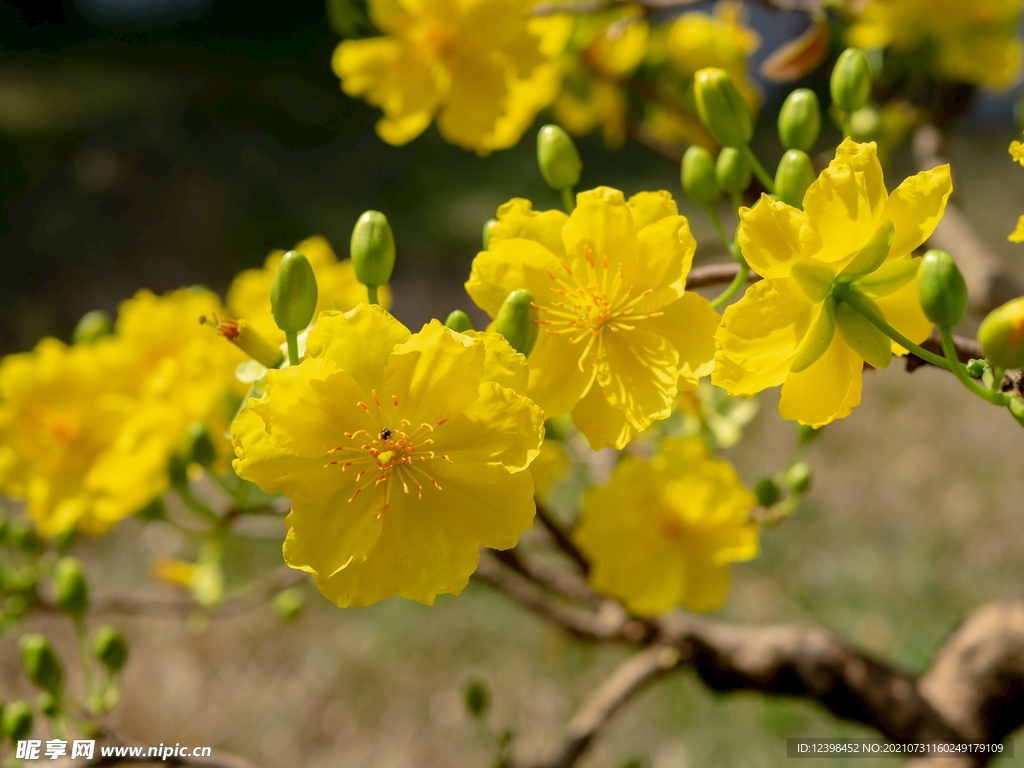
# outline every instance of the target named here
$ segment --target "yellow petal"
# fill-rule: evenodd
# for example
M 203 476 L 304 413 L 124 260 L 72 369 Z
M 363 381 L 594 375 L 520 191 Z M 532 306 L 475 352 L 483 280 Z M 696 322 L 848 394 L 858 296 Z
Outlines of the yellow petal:
M 489 247 L 493 249 L 504 239 L 522 238 L 538 242 L 547 250 L 556 256 L 565 256 L 562 241 L 562 229 L 568 221 L 569 216 L 560 210 L 534 211 L 531 201 L 521 198 L 514 198 L 498 208 L 497 213 L 498 224 L 491 230 Z
M 881 220 L 891 220 L 895 227 L 895 234 L 888 259 L 895 259 L 909 254 L 929 238 L 943 215 L 948 198 L 952 191 L 949 165 L 942 165 L 928 171 L 923 171 L 904 180 L 889 197 L 881 216 Z
M 653 294 L 637 305 L 637 313 L 660 310 L 664 305 L 682 295 L 685 278 L 691 267 L 696 247 L 687 219 L 682 216 L 669 216 L 659 219 L 637 231 L 639 247 L 637 266 L 627 272 L 628 281 L 638 288 L 653 290 Z
M 733 397 L 750 396 L 767 388 L 780 385 L 785 381 L 799 348 L 815 320 L 820 306 L 810 302 L 794 279 L 774 279 L 761 281 L 749 287 L 740 301 L 726 308 L 722 324 L 716 334 L 717 353 L 712 382 L 725 389 Z
M 1024 143 L 1015 140 L 1011 142 L 1008 150 L 1013 160 L 1024 166 Z
M 585 254 L 589 252 L 594 262 L 600 266 L 606 258 L 613 271 L 620 262 L 630 268 L 635 264 L 639 248 L 631 213 L 621 192 L 608 187 L 599 187 L 578 194 L 576 207 L 562 233 L 565 252 L 571 263 L 584 264 Z
M 1016 243 L 1024 242 L 1024 215 L 1019 217 L 1015 230 L 1008 236 L 1008 241 Z
M 495 124 L 504 113 L 507 89 L 505 68 L 500 65 L 491 57 L 457 56 L 450 61 L 451 85 L 437 119 L 438 129 L 447 141 L 470 150 L 485 152 L 485 138 L 494 128 Z
M 678 392 L 679 352 L 665 337 L 638 327 L 634 330 L 615 333 L 605 330 L 602 334 L 603 349 L 597 368 L 597 379 L 608 402 L 625 413 L 628 421 L 639 430 L 646 428 L 654 420 L 667 417 L 671 413 L 672 404 Z
M 475 303 L 493 318 L 510 292 L 524 288 L 531 291 L 537 304 L 546 306 L 562 299 L 551 290 L 559 286 L 551 275 L 564 274 L 566 268 L 560 260 L 540 243 L 529 239 L 515 238 L 502 240 L 489 250 L 478 253 L 472 264 L 470 276 L 465 285 L 465 289 Z
M 695 388 L 699 379 L 711 373 L 714 368 L 715 344 L 715 334 L 722 319 L 705 297 L 693 292 L 686 292 L 680 299 L 664 307 L 663 316 L 639 322 L 638 327 L 663 336 L 675 347 L 679 355 L 679 391 L 688 391 Z
M 916 276 L 899 290 L 885 296 L 874 299 L 875 303 L 882 311 L 887 323 L 916 344 L 920 344 L 930 336 L 934 325 L 923 312 L 918 295 L 918 280 Z M 906 354 L 907 350 L 895 342 L 891 342 L 893 353 L 899 355 Z
M 809 426 L 820 427 L 836 419 L 846 417 L 860 401 L 862 381 L 863 360 L 837 333 L 829 348 L 819 360 L 802 372 L 789 374 L 782 388 L 779 411 L 783 417 Z
M 631 214 L 634 227 L 639 231 L 650 224 L 667 217 L 673 217 L 678 215 L 678 206 L 669 192 L 663 190 L 654 192 L 639 192 L 628 199 L 627 204 Z
M 572 412 L 573 423 L 587 438 L 591 448 L 597 450 L 609 448 L 623 449 L 638 432 L 627 420 L 624 412 L 610 405 L 599 386 L 592 386 L 585 396 L 579 400 Z
M 802 257 L 801 232 L 807 225 L 807 214 L 781 201 L 772 200 L 763 194 L 760 200 L 753 208 L 740 208 L 741 227 L 738 236 L 738 242 L 744 257 L 753 270 L 765 278 L 775 278 L 788 277 L 792 266 Z
M 495 382 L 503 387 L 507 387 L 520 394 L 525 394 L 528 386 L 529 378 L 529 370 L 526 357 L 512 349 L 507 340 L 501 334 L 490 332 L 470 331 L 460 335 L 474 339 L 478 339 L 483 343 L 485 351 L 484 367 L 481 382 Z
M 233 463 L 234 470 L 240 477 L 255 483 L 268 494 L 292 494 L 305 483 L 323 472 L 325 461 L 323 457 L 309 457 L 293 454 L 273 444 L 264 422 L 251 408 L 245 408 L 232 423 L 232 435 L 237 456 Z
M 581 351 L 578 346 L 572 346 L 567 335 L 554 336 L 542 330 L 529 358 L 530 380 L 527 394 L 545 413 L 548 418 L 553 418 L 572 410 L 590 387 L 595 375 L 595 369 L 581 369 L 579 363 Z

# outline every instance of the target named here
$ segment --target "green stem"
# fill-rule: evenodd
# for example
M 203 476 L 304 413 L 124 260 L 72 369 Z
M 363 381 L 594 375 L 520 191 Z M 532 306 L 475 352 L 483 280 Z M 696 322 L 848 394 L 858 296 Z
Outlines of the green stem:
M 838 288 L 833 290 L 836 298 L 846 303 L 858 312 L 887 336 L 923 360 L 947 370 L 953 370 L 947 359 L 934 354 L 913 343 L 877 316 L 875 312 L 862 303 L 855 292 L 844 290 L 840 292 Z
M 732 254 L 734 251 L 734 244 L 731 238 L 729 237 L 715 208 L 709 205 L 704 207 L 705 212 L 723 243 L 729 250 Z
M 744 202 L 740 193 L 731 193 L 730 197 L 734 212 L 738 213 L 739 209 L 744 206 Z
M 852 127 L 852 113 L 843 113 L 842 123 L 844 135 L 844 137 L 852 137 L 853 130 Z
M 366 288 L 367 289 L 368 301 L 369 304 L 374 305 L 379 304 L 378 297 L 378 286 L 373 286 L 367 285 Z
M 1008 401 L 1004 395 L 992 391 L 981 386 L 970 377 L 965 367 L 959 360 L 951 330 L 947 327 L 939 327 L 943 350 L 951 365 L 951 370 L 966 388 L 984 399 L 996 405 L 1005 406 Z
M 300 361 L 298 350 L 297 333 L 291 332 L 286 332 L 286 338 L 289 361 L 290 365 L 298 365 Z
M 575 198 L 571 187 L 567 187 L 560 190 L 561 197 L 563 206 L 567 213 L 571 214 L 575 208 Z
M 750 272 L 750 268 L 745 262 L 741 262 L 740 267 L 735 277 L 726 289 L 710 302 L 711 306 L 716 309 L 726 303 L 736 295 L 743 287 L 747 281 Z
M 996 367 L 992 367 L 992 377 L 991 390 L 996 393 L 1001 393 L 1002 387 L 1002 383 L 1006 369 Z
M 75 631 L 80 660 L 82 666 L 85 690 L 85 699 L 86 707 L 91 709 L 94 686 L 92 663 L 88 645 L 88 634 L 84 616 L 78 614 L 74 619 Z
M 766 191 L 770 194 L 775 194 L 774 182 L 748 145 L 743 147 L 742 151 L 750 163 L 753 170 L 758 179 Z

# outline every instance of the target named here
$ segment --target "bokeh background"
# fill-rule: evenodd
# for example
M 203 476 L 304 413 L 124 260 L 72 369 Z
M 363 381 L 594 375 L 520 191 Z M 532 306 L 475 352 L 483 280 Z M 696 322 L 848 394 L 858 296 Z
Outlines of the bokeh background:
M 374 135 L 375 111 L 343 95 L 328 65 L 336 40 L 318 0 L 262 5 L 240 0 L 21 0 L 0 4 L 0 353 L 29 349 L 42 334 L 67 339 L 81 314 L 97 307 L 110 312 L 142 286 L 159 291 L 200 283 L 222 292 L 235 273 L 312 234 L 324 234 L 342 257 L 356 216 L 369 207 L 387 212 L 398 240 L 394 313 L 411 326 L 472 304 L 461 290 L 485 220 L 509 197 L 526 196 L 543 208 L 558 204 L 536 172 L 531 131 L 517 148 L 482 159 L 445 144 L 433 130 L 404 148 L 385 146 Z M 554 747 L 575 706 L 628 651 L 576 642 L 476 583 L 460 597 L 442 596 L 432 609 L 396 598 L 366 609 L 338 610 L 309 588 L 306 608 L 296 622 L 283 624 L 266 604 L 230 616 L 111 615 L 133 644 L 123 701 L 111 722 L 139 742 L 205 745 L 237 753 L 266 768 L 492 768 L 494 734 L 511 728 L 519 757 L 540 759 Z M 1019 426 L 980 400 L 966 396 L 948 373 L 893 367 L 866 375 L 864 405 L 827 429 L 809 451 L 816 482 L 795 517 L 764 532 L 762 557 L 734 568 L 735 589 L 722 615 L 742 622 L 809 621 L 826 625 L 860 648 L 918 674 L 965 613 L 989 600 L 1021 598 L 1024 478 Z M 648 768 L 785 766 L 785 738 L 871 734 L 802 702 L 710 693 L 684 671 L 652 687 L 613 722 L 581 765 L 618 768 L 634 760 Z M 1011 92 L 979 97 L 950 142 L 957 203 L 1013 274 L 1024 278 L 1024 253 L 1004 239 L 1024 207 L 1023 172 L 1009 161 L 1005 147 L 1014 134 Z M 171 529 L 131 520 L 81 549 L 97 595 L 167 595 L 149 576 L 153 557 L 178 553 L 184 544 Z M 679 190 L 676 167 L 636 144 L 610 154 L 596 138 L 581 141 L 585 186 Z M 748 483 L 777 470 L 797 438 L 791 424 L 781 422 L 769 393 L 742 444 L 727 453 Z M 238 583 L 279 565 L 281 530 L 229 552 L 228 573 Z M 747 5 L 764 42 L 753 63 L 802 29 L 803 18 Z M 31 696 L 17 665 L 15 633 L 0 634 L 0 700 Z M 485 681 L 493 699 L 484 729 L 465 713 L 461 690 L 473 678 Z M 726 257 L 699 213 L 682 201 L 699 241 L 698 262 Z M 73 645 L 62 620 L 34 619 L 71 657 Z M 905 148 L 894 156 L 890 187 L 915 169 Z M 818 765 L 870 767 L 888 762 L 836 760 Z M 768 133 L 761 138 L 771 164 L 781 152 Z M 769 88 L 765 125 L 775 108 Z

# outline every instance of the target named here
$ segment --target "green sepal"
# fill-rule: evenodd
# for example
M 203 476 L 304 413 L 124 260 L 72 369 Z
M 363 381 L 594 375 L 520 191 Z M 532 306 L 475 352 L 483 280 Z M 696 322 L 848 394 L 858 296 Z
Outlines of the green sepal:
M 835 322 L 842 336 L 852 349 L 874 368 L 881 369 L 888 367 L 892 359 L 892 348 L 890 339 L 862 314 L 844 302 L 838 302 L 836 309 Z
M 790 368 L 790 372 L 797 373 L 804 371 L 820 359 L 828 349 L 833 339 L 836 325 L 835 320 L 836 301 L 830 296 L 826 296 L 817 320 L 815 324 L 805 338 L 804 342 Z
M 817 262 L 799 261 L 792 267 L 791 274 L 809 299 L 814 302 L 823 301 L 831 289 L 836 273 L 827 265 Z
M 956 263 L 947 252 L 932 248 L 922 257 L 918 285 L 918 296 L 923 310 L 928 319 L 940 327 L 951 328 L 962 320 L 967 308 L 968 294 L 966 283 Z
M 849 284 L 860 293 L 873 298 L 880 298 L 891 294 L 898 290 L 914 279 L 922 261 L 917 258 L 904 259 L 900 258 L 884 264 L 876 270 L 853 281 Z
M 895 232 L 895 228 L 891 220 L 884 220 L 876 229 L 867 243 L 854 258 L 842 271 L 841 275 L 864 275 L 869 274 L 880 268 L 885 261 L 891 248 Z

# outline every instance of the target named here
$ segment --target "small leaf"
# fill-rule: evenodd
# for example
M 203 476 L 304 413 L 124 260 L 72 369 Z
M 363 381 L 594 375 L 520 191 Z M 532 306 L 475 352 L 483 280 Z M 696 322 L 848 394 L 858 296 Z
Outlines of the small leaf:
M 859 277 L 851 283 L 851 287 L 864 295 L 874 298 L 883 297 L 895 292 L 915 278 L 922 259 L 916 258 L 899 258 L 884 264 L 872 273 Z
M 839 302 L 836 308 L 836 324 L 842 336 L 854 351 L 873 367 L 879 369 L 887 368 L 892 359 L 892 348 L 890 339 L 861 314 L 844 302 Z
M 803 344 L 790 368 L 791 372 L 798 373 L 807 369 L 823 356 L 829 347 L 834 336 L 835 328 L 835 301 L 830 297 L 826 297 L 815 325 L 807 335 Z
M 790 82 L 798 80 L 812 71 L 824 61 L 829 49 L 829 25 L 825 19 L 814 23 L 800 36 L 784 44 L 771 53 L 761 65 L 760 74 L 767 79 L 776 82 Z

